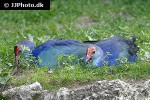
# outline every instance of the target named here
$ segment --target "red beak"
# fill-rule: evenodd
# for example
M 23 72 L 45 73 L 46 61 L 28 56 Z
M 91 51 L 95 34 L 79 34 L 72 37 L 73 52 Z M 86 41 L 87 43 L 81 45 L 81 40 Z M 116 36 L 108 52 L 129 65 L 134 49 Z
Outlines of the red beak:
M 86 63 L 91 59 L 91 55 L 87 55 L 86 58 Z
M 15 62 L 18 66 L 19 63 L 19 60 L 17 58 L 19 54 L 20 49 L 19 46 L 15 46 L 14 49 L 15 58 Z

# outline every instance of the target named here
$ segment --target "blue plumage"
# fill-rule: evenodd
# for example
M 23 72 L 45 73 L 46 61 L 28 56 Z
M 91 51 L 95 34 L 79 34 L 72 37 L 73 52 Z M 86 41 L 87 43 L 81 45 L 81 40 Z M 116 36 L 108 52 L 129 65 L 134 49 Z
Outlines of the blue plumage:
M 19 44 L 18 42 L 14 48 L 15 60 L 15 62 L 18 66 L 19 63 L 18 56 L 21 51 L 23 53 L 25 57 L 29 57 L 29 53 L 30 55 L 33 50 L 34 50 L 35 44 L 33 41 L 27 40 L 22 40 L 24 41 L 20 41 Z
M 33 56 L 35 56 L 37 60 L 40 59 L 43 61 L 39 62 L 39 66 L 45 66 L 49 68 L 56 68 L 58 63 L 57 62 L 57 57 L 62 54 L 68 55 L 72 55 L 72 54 L 80 58 L 84 56 L 82 55 L 86 55 L 86 52 L 85 52 L 88 46 L 88 45 L 85 44 L 81 42 L 73 40 L 52 40 L 48 41 L 42 44 L 32 51 Z
M 15 45 L 20 47 L 20 50 L 25 49 L 21 47 L 26 47 L 32 52 L 33 51 L 35 47 L 35 43 L 29 40 L 24 40 L 22 41 L 16 44 L 18 45 Z
M 33 40 L 33 36 L 30 34 L 28 34 L 28 36 L 29 40 L 24 40 L 17 43 L 14 48 L 15 59 L 15 63 L 18 64 L 19 64 L 19 60 L 17 59 L 20 52 L 21 52 L 26 56 L 24 57 L 29 57 L 29 53 L 30 55 L 33 50 L 34 50 L 35 44 Z
M 85 43 L 74 40 L 50 40 L 45 42 L 34 49 L 35 45 L 34 42 L 27 40 L 19 42 L 15 47 L 15 55 L 17 55 L 18 50 L 21 50 L 20 47 L 22 45 L 29 48 L 30 50 L 29 54 L 30 53 L 37 59 L 35 60 L 39 60 L 38 66 L 40 67 L 45 66 L 49 68 L 56 68 L 58 64 L 57 57 L 63 54 L 68 55 L 73 55 L 79 58 L 84 58 L 84 62 L 87 63 L 89 60 L 93 62 L 93 65 L 100 67 L 104 65 L 106 63 L 109 65 L 107 66 L 115 65 L 115 66 L 121 63 L 116 60 L 122 58 L 126 58 L 128 62 L 133 62 L 137 61 L 138 57 L 137 54 L 136 54 L 139 49 L 134 43 L 135 42 L 135 38 L 129 39 L 131 40 L 126 40 L 125 38 L 121 37 L 112 37 L 98 42 L 94 41 L 90 42 L 91 41 Z M 19 47 L 19 49 L 16 48 Z M 108 54 L 109 52 L 109 56 Z
M 137 58 L 137 54 L 136 54 L 139 49 L 138 48 L 134 43 L 135 42 L 135 38 L 133 38 L 129 40 L 127 40 L 123 38 L 118 36 L 119 37 L 112 37 L 105 40 L 100 41 L 96 43 L 95 44 L 102 49 L 103 52 L 103 56 L 101 58 L 97 57 L 97 60 L 98 58 L 102 60 L 98 60 L 94 65 L 101 67 L 102 66 L 102 62 L 103 64 L 107 62 L 108 64 L 108 66 L 115 65 L 121 64 L 119 63 L 121 62 L 117 61 L 117 59 L 122 58 L 126 58 L 128 62 L 133 62 L 137 61 L 138 57 Z M 109 53 L 110 55 L 107 54 Z

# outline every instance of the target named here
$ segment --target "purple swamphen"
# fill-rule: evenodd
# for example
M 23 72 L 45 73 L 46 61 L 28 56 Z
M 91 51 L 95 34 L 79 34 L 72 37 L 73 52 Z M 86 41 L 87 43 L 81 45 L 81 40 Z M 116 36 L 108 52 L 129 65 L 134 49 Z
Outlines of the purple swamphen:
M 74 40 L 51 40 L 47 41 L 40 45 L 32 51 L 32 55 L 36 57 L 37 60 L 40 59 L 39 64 L 38 64 L 41 68 L 41 66 L 45 66 L 51 69 L 52 68 L 56 68 L 58 64 L 57 57 L 58 59 L 58 56 L 63 54 L 68 55 L 73 55 L 79 58 L 81 58 L 85 56 L 86 54 L 86 50 L 89 46 L 89 44 L 87 44 Z
M 129 40 L 127 40 L 122 37 L 117 36 L 119 37 L 117 37 L 113 37 L 97 42 L 91 42 L 85 43 L 74 40 L 50 40 L 43 43 L 34 49 L 35 44 L 31 41 L 22 41 L 18 43 L 15 47 L 15 58 L 17 57 L 20 50 L 21 50 L 20 45 L 23 45 L 29 48 L 30 52 L 29 53 L 37 59 L 35 60 L 40 60 L 38 64 L 39 67 L 45 66 L 48 68 L 52 69 L 57 67 L 58 63 L 57 59 L 59 55 L 65 54 L 66 55 L 74 55 L 79 58 L 84 58 L 84 63 L 91 62 L 92 62 L 94 66 L 102 67 L 106 62 L 108 65 L 108 66 L 121 64 L 117 60 L 117 59 L 122 58 L 126 58 L 128 62 L 134 62 L 138 60 L 137 51 L 140 49 L 133 43 L 135 42 L 135 38 L 133 38 Z M 16 59 L 16 63 L 18 63 L 17 61 Z
M 87 53 L 86 56 L 84 60 L 85 63 L 89 61 L 90 60 L 92 60 L 93 64 L 94 65 L 100 67 L 107 62 L 108 66 L 115 65 L 115 66 L 121 63 L 119 62 L 121 61 L 116 61 L 120 59 L 118 58 L 123 58 L 127 59 L 127 62 L 133 62 L 137 61 L 138 58 L 137 53 L 139 49 L 134 43 L 135 42 L 135 38 L 130 38 L 132 39 L 127 40 L 122 37 L 118 36 L 114 37 L 112 37 L 105 40 L 100 41 L 95 43 L 93 43 L 102 49 L 96 50 L 98 49 L 94 47 L 90 47 L 87 49 Z M 90 42 L 91 41 L 87 42 L 90 43 Z
M 35 43 L 33 41 L 33 35 L 32 37 L 29 33 L 28 38 L 29 36 L 29 40 L 24 40 L 17 43 L 14 48 L 15 59 L 15 63 L 18 64 L 19 64 L 19 62 L 18 58 L 17 58 L 20 52 L 23 52 L 26 57 L 28 53 L 29 54 L 32 54 L 30 53 L 34 50 L 35 46 Z

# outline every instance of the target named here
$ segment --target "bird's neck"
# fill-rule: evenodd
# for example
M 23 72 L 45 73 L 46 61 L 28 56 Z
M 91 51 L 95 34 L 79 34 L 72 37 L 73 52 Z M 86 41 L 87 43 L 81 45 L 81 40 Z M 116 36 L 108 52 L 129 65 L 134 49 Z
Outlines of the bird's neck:
M 96 66 L 101 67 L 102 65 L 102 60 L 104 57 L 103 51 L 102 51 L 100 47 L 97 47 L 98 51 L 96 55 L 93 59 L 93 65 Z
M 101 67 L 102 65 L 102 57 L 98 57 L 97 59 L 93 59 L 93 65 L 96 66 Z

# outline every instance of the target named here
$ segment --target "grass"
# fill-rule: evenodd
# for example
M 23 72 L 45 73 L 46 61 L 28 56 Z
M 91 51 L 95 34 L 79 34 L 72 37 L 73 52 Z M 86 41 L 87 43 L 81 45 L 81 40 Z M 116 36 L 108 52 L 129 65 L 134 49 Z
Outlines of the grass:
M 121 36 L 128 39 L 132 36 L 137 38 L 136 44 L 140 47 L 139 57 L 139 61 L 136 63 L 120 65 L 120 66 L 112 68 L 113 72 L 112 74 L 107 66 L 100 69 L 96 68 L 85 68 L 84 65 L 77 65 L 72 69 L 68 70 L 68 67 L 56 69 L 52 74 L 47 73 L 47 69 L 43 68 L 38 68 L 30 70 L 23 71 L 20 75 L 14 75 L 9 83 L 11 85 L 18 86 L 23 84 L 30 83 L 37 81 L 41 82 L 42 86 L 46 89 L 57 89 L 62 86 L 71 87 L 77 84 L 83 84 L 92 82 L 97 80 L 110 79 L 115 79 L 119 78 L 124 80 L 129 79 L 145 79 L 150 78 L 150 40 L 150 7 L 149 9 L 150 1 L 148 0 L 121 0 L 88 0 L 76 1 L 64 0 L 66 1 L 58 0 L 51 0 L 51 10 L 45 11 L 0 11 L 0 47 L 0 69 L 11 68 L 14 63 L 14 59 L 13 50 L 14 46 L 17 42 L 22 40 L 26 40 L 29 33 L 33 35 L 37 46 L 48 39 L 75 39 L 80 41 L 84 41 L 89 39 L 89 37 L 95 40 L 100 40 L 108 38 L 111 36 Z M 80 27 L 83 25 L 84 23 L 84 27 Z
M 56 90 L 60 88 L 61 87 L 65 87 L 63 86 L 70 88 L 77 85 L 88 84 L 95 81 L 100 80 L 105 80 L 105 79 L 109 80 L 113 79 L 130 80 L 130 79 L 139 80 L 149 78 L 149 73 L 150 67 L 146 67 L 150 64 L 147 62 L 143 63 L 139 63 L 125 64 L 124 66 L 120 65 L 119 67 L 113 67 L 109 68 L 106 66 L 105 66 L 101 68 L 86 68 L 82 66 L 82 68 L 80 65 L 76 65 L 73 69 L 70 67 L 61 67 L 53 71 L 53 73 L 48 73 L 46 68 L 39 68 L 35 70 L 26 71 L 20 75 L 14 76 L 15 82 L 13 79 L 12 84 L 15 85 L 19 86 L 26 83 L 28 83 L 26 84 L 37 81 L 41 83 L 44 89 L 52 89 Z

